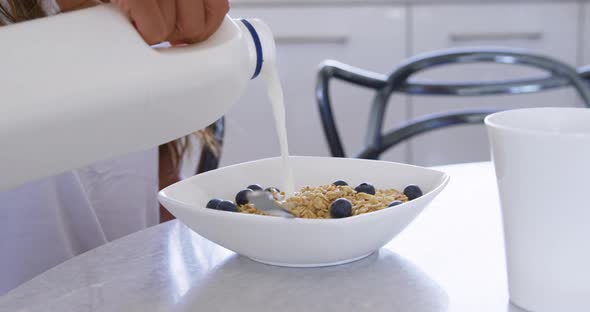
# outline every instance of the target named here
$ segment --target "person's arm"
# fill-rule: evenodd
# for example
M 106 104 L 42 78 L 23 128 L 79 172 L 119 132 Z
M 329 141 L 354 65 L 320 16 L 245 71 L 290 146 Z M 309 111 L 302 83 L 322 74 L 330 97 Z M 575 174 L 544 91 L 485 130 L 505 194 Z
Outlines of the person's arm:
M 170 151 L 168 144 L 172 144 L 174 143 L 167 143 L 159 146 L 159 162 L 158 166 L 159 178 L 159 189 L 161 190 L 181 180 L 179 166 L 174 165 L 180 160 L 174 160 L 173 155 Z M 160 205 L 160 223 L 161 223 L 175 219 L 175 218 L 167 209 Z
M 101 1 L 97 0 L 56 0 L 57 3 L 61 10 L 61 11 L 66 12 L 91 7 L 97 5 L 101 3 Z

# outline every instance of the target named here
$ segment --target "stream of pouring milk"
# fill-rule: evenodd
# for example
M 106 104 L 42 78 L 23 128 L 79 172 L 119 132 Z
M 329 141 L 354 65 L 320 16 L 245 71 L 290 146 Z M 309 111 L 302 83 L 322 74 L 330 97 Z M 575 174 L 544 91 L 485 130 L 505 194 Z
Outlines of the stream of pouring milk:
M 272 105 L 275 122 L 275 125 L 279 140 L 282 160 L 282 170 L 281 175 L 283 183 L 282 187 L 287 197 L 288 196 L 292 196 L 294 192 L 294 183 L 293 170 L 289 158 L 286 121 L 286 115 L 283 92 L 278 73 L 278 71 L 275 64 L 269 62 L 266 69 L 262 74 L 263 78 L 266 79 L 268 96 Z

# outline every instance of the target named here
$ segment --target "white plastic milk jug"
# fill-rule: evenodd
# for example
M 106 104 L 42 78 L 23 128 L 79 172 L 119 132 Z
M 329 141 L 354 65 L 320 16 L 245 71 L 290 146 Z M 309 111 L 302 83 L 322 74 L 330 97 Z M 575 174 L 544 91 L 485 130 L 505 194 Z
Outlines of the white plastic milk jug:
M 125 16 L 112 6 L 104 5 L 93 8 L 17 24 L 0 28 L 0 190 L 10 188 L 28 181 L 58 173 L 129 152 L 150 148 L 205 127 L 221 117 L 243 92 L 249 80 L 257 76 L 264 67 L 264 61 L 274 61 L 275 49 L 273 38 L 269 28 L 258 20 L 234 20 L 227 17 L 218 31 L 205 42 L 189 46 L 164 49 L 154 49 L 145 43 Z

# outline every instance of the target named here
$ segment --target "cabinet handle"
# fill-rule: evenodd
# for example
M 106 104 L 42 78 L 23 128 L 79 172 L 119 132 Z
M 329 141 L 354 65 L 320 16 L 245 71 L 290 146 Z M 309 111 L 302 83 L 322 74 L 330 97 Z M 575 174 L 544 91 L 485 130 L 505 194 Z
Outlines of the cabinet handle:
M 302 36 L 294 35 L 280 35 L 275 37 L 275 42 L 278 44 L 333 44 L 346 45 L 349 41 L 349 37 L 345 35 L 300 35 Z
M 507 32 L 500 32 L 494 33 L 462 33 L 450 34 L 449 38 L 451 42 L 460 43 L 466 42 L 481 41 L 512 41 L 516 40 L 523 41 L 540 41 L 543 37 L 543 32 L 517 32 L 513 33 Z

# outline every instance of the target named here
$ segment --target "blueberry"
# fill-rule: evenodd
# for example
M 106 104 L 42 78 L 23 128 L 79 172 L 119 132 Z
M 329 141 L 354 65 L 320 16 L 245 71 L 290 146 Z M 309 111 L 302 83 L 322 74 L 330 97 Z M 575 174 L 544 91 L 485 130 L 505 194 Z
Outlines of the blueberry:
M 249 185 L 247 188 L 253 191 L 261 191 L 264 189 L 258 184 L 252 184 L 254 185 Z
M 221 201 L 220 199 L 212 199 L 207 203 L 206 208 L 217 209 L 218 206 Z
M 347 186 L 348 184 L 348 183 L 342 180 L 338 180 L 332 183 L 332 184 L 336 186 Z
M 360 193 L 366 193 L 371 195 L 375 195 L 375 187 L 370 184 L 366 183 L 362 183 L 356 187 L 355 190 L 356 191 Z
M 422 190 L 417 186 L 415 185 L 409 185 L 404 189 L 403 193 L 407 196 L 409 200 L 412 200 L 422 196 L 423 194 Z
M 392 202 L 387 206 L 390 207 L 396 206 L 402 204 L 403 204 L 403 202 L 399 200 L 396 200 Z
M 275 193 L 280 193 L 280 190 L 278 188 L 274 187 L 269 187 L 265 189 L 266 192 Z
M 330 209 L 330 214 L 332 218 L 341 218 L 350 217 L 352 214 L 352 204 L 349 200 L 344 198 L 341 198 L 336 200 L 331 204 Z
M 233 202 L 225 200 L 223 200 L 218 204 L 217 209 L 220 210 L 234 212 L 238 212 L 238 208 L 237 207 Z
M 245 189 L 243 190 L 242 190 L 236 194 L 235 201 L 237 205 L 244 205 L 248 203 L 248 194 L 252 193 L 253 191 L 250 189 Z

